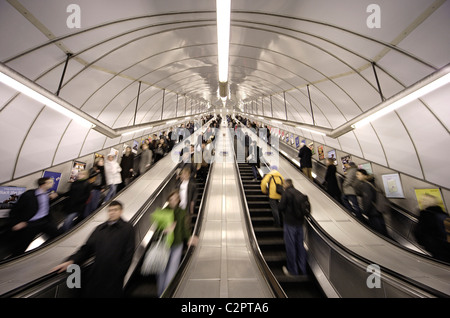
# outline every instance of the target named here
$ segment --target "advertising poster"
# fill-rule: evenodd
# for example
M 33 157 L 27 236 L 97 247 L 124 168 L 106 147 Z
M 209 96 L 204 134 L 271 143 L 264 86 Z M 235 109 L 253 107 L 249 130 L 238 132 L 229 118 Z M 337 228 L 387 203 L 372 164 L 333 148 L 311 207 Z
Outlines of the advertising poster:
M 415 193 L 420 211 L 424 208 L 423 203 L 423 198 L 425 194 L 427 194 L 435 197 L 438 201 L 439 206 L 444 210 L 442 211 L 446 211 L 443 200 L 441 192 L 439 188 L 432 188 L 428 189 L 415 189 Z
M 133 141 L 132 152 L 135 154 L 137 154 L 138 150 L 139 144 L 137 140 L 135 140 Z
M 26 191 L 26 187 L 4 186 L 0 186 L 0 217 L 7 217 L 9 211 L 14 205 L 18 200 L 21 195 Z
M 79 171 L 84 170 L 86 167 L 86 163 L 77 161 L 74 161 L 70 176 L 69 181 L 69 182 L 73 182 L 77 180 Z
M 290 134 L 286 133 L 286 138 L 285 139 L 286 143 L 289 143 L 289 135 Z
M 324 156 L 323 145 L 319 146 L 318 147 L 318 152 L 319 160 L 323 160 L 324 158 Z
M 336 156 L 336 150 L 332 150 L 328 151 L 328 158 L 331 158 L 335 160 L 337 159 Z
M 351 155 L 349 155 L 341 157 L 342 167 L 344 172 L 346 172 L 346 169 L 345 164 L 347 164 L 351 162 L 352 161 L 351 159 Z
M 386 196 L 388 198 L 404 198 L 404 196 L 401 183 L 399 173 L 394 173 L 396 174 L 390 174 L 382 175 L 382 178 Z
M 48 171 L 44 171 L 42 178 L 43 177 L 48 177 L 52 179 L 53 179 L 54 184 L 52 188 L 49 190 L 52 191 L 57 192 L 57 190 L 59 183 L 61 179 L 61 173 Z
M 299 148 L 300 144 L 300 140 L 298 136 L 295 138 L 295 142 L 296 148 Z

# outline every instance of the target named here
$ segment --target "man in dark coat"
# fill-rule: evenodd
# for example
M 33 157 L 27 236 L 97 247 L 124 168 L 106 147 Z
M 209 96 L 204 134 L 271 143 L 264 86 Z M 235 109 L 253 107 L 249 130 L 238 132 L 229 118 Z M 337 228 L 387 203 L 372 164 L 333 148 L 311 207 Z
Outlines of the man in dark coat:
M 286 179 L 283 185 L 285 191 L 284 191 L 278 206 L 280 213 L 282 213 L 284 222 L 283 221 L 284 238 L 286 250 L 287 267 L 283 267 L 283 270 L 286 275 L 306 275 L 306 251 L 303 244 L 303 229 L 304 217 L 309 212 L 302 210 L 302 201 L 307 199 L 301 192 L 294 188 L 293 183 L 291 179 Z
M 11 230 L 12 256 L 16 256 L 22 254 L 39 233 L 44 233 L 49 236 L 49 240 L 54 238 L 60 234 L 60 232 L 50 216 L 50 200 L 56 199 L 57 193 L 49 193 L 54 183 L 53 179 L 46 177 L 38 179 L 38 188 L 29 190 L 22 194 L 10 213 L 9 221 Z
M 341 192 L 338 183 L 336 175 L 336 167 L 334 163 L 334 159 L 330 158 L 327 158 L 327 169 L 323 184 L 327 191 L 333 198 L 339 202 L 341 202 Z
M 423 209 L 420 212 L 418 223 L 414 231 L 414 233 L 418 243 L 422 245 L 427 251 L 431 253 L 433 257 L 446 262 L 450 262 L 450 244 L 447 240 L 447 235 L 445 227 L 445 221 L 449 216 L 439 205 L 437 198 L 429 194 L 425 194 L 422 200 Z
M 310 148 L 303 142 L 302 141 L 298 156 L 299 157 L 300 165 L 302 171 L 309 179 L 313 180 L 312 173 L 311 175 L 312 166 L 312 162 L 311 157 L 312 159 L 312 152 Z
M 74 254 L 69 257 L 67 261 L 55 267 L 53 271 L 63 272 L 72 264 L 82 265 L 87 260 L 95 255 L 95 261 L 83 286 L 83 277 L 80 281 L 84 289 L 83 296 L 93 298 L 117 298 L 123 296 L 123 285 L 125 276 L 131 263 L 135 247 L 135 236 L 133 226 L 121 218 L 123 207 L 121 203 L 117 201 L 112 201 L 108 208 L 108 221 L 100 225 L 96 228 L 83 246 Z
M 125 153 L 122 157 L 120 165 L 122 169 L 121 171 L 121 175 L 123 182 L 123 186 L 128 186 L 132 179 L 134 170 L 133 171 L 134 166 L 134 162 L 135 156 L 130 146 L 127 146 L 126 149 Z

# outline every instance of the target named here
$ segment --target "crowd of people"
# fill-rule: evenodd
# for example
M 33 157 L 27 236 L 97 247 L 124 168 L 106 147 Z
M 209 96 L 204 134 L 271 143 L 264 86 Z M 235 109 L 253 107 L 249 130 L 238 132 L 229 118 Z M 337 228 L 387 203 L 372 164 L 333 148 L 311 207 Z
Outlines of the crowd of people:
M 195 244 L 197 239 L 192 233 L 191 220 L 198 194 L 196 180 L 205 178 L 214 152 L 215 133 L 223 119 L 219 116 L 202 118 L 200 123 L 189 123 L 163 133 L 159 136 L 153 135 L 144 141 L 136 155 L 131 147 L 127 147 L 119 163 L 114 152 L 96 159 L 91 169 L 80 172 L 77 180 L 72 183 L 68 192 L 65 208 L 67 216 L 61 227 L 56 226 L 50 215 L 50 202 L 57 197 L 57 193 L 49 193 L 54 181 L 49 178 L 40 178 L 36 189 L 27 190 L 19 199 L 10 214 L 11 242 L 11 256 L 21 255 L 38 233 L 45 233 L 50 240 L 69 230 L 78 222 L 91 214 L 104 203 L 108 203 L 108 221 L 96 228 L 82 247 L 53 270 L 63 272 L 72 264 L 80 264 L 95 254 L 96 259 L 85 296 L 106 297 L 123 297 L 122 283 L 132 259 L 135 245 L 133 227 L 121 218 L 124 208 L 121 202 L 113 199 L 120 189 L 127 186 L 137 177 L 145 173 L 159 160 L 172 150 L 176 142 L 185 144 L 180 153 L 180 166 L 177 172 L 177 185 L 167 198 L 168 205 L 160 210 L 171 215 L 173 221 L 159 226 L 160 230 L 171 235 L 170 258 L 165 271 L 157 275 L 158 295 L 161 295 L 175 274 L 181 260 L 183 246 Z M 268 195 L 275 226 L 283 228 L 287 259 L 286 266 L 282 268 L 286 275 L 306 275 L 306 252 L 303 245 L 303 229 L 305 217 L 309 212 L 307 196 L 294 187 L 292 179 L 284 179 L 275 164 L 260 182 L 261 191 Z M 389 237 L 383 215 L 384 211 L 379 211 L 376 204 L 380 191 L 375 185 L 374 177 L 351 162 L 346 164 L 345 178 L 341 186 L 337 180 L 334 159 L 328 159 L 326 175 L 322 184 L 328 193 L 359 220 L 384 236 Z M 448 216 L 433 199 L 429 198 L 420 214 L 419 224 L 415 233 L 419 242 L 437 258 L 449 261 L 449 247 L 444 224 Z M 245 148 L 245 160 L 252 168 L 255 182 L 260 178 L 256 169 L 260 167 L 261 150 L 256 141 L 239 129 L 243 125 L 257 133 L 265 127 L 242 117 L 226 116 L 227 127 L 235 129 L 235 138 Z M 311 179 L 312 159 L 311 150 L 303 142 L 298 154 L 301 170 L 307 178 Z M 211 124 L 192 141 L 186 137 L 210 120 Z M 270 130 L 266 129 L 263 135 L 265 141 L 270 144 Z M 113 268 L 109 264 L 121 264 Z
M 50 210 L 50 206 L 59 196 L 56 192 L 48 193 L 53 186 L 53 180 L 49 178 L 40 178 L 37 182 L 39 187 L 27 191 L 19 199 L 10 212 L 6 234 L 9 242 L 7 258 L 22 255 L 38 234 L 44 234 L 48 242 L 68 231 L 91 214 L 102 205 L 112 200 L 119 191 L 128 185 L 139 176 L 145 173 L 157 162 L 170 152 L 176 143 L 185 139 L 197 129 L 213 118 L 212 115 L 202 116 L 197 122 L 191 121 L 178 127 L 164 131 L 158 136 L 154 134 L 144 140 L 135 154 L 130 146 L 126 147 L 122 157 L 117 159 L 117 153 L 111 152 L 105 158 L 101 156 L 95 158 L 93 165 L 90 169 L 80 171 L 77 178 L 71 183 L 67 192 L 63 194 L 65 198 L 62 210 L 65 215 L 65 219 L 61 224 L 57 223 Z M 213 139 L 211 127 L 216 127 L 218 120 L 214 120 L 205 135 Z

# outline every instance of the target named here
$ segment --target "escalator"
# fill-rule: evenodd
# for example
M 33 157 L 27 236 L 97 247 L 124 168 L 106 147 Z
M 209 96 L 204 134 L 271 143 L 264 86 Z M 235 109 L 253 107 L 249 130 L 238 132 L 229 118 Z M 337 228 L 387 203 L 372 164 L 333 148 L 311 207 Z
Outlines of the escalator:
M 274 225 L 274 221 L 269 203 L 269 197 L 261 192 L 260 181 L 252 181 L 253 177 L 251 166 L 245 163 L 238 163 L 238 166 L 250 214 L 251 221 L 259 247 L 268 266 L 286 294 L 290 298 L 321 298 L 325 297 L 321 289 L 308 267 L 308 275 L 291 276 L 287 276 L 282 272 L 282 267 L 286 265 L 286 256 L 283 235 L 283 229 Z
M 152 275 L 144 276 L 140 274 L 140 270 L 141 266 L 143 260 L 141 260 L 135 271 L 129 281 L 125 289 L 125 294 L 127 298 L 157 298 L 157 288 L 156 275 Z M 191 219 L 191 229 L 194 229 L 202 199 L 204 195 L 207 176 L 207 174 L 203 175 L 198 175 L 195 179 L 197 191 L 197 198 L 194 209 L 194 213 Z M 185 244 L 183 252 L 182 261 L 186 255 L 187 249 L 187 245 Z

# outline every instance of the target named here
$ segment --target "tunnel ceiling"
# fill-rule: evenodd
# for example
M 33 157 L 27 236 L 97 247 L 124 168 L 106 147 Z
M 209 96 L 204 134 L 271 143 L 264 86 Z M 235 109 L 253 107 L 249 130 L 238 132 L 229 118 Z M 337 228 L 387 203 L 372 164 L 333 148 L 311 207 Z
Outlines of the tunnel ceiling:
M 232 0 L 228 107 L 238 107 L 246 112 L 334 129 L 448 64 L 450 59 L 450 1 L 410 0 L 380 0 L 372 7 L 373 1 L 355 0 L 277 0 Z M 0 0 L 0 61 L 56 95 L 60 83 L 68 53 L 71 54 L 60 90 L 60 97 L 113 129 L 203 112 L 221 104 L 218 95 L 217 45 L 215 0 L 202 0 L 88 0 Z M 302 136 L 444 187 L 450 188 L 449 175 L 438 168 L 445 165 L 449 142 L 449 84 L 376 122 L 335 139 L 316 136 L 297 130 Z M 0 132 L 2 136 L 0 183 L 100 150 L 126 140 L 122 137 L 112 140 L 63 116 L 0 83 Z M 71 4 L 78 4 L 79 11 L 72 8 Z

